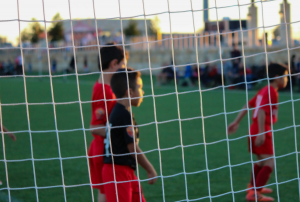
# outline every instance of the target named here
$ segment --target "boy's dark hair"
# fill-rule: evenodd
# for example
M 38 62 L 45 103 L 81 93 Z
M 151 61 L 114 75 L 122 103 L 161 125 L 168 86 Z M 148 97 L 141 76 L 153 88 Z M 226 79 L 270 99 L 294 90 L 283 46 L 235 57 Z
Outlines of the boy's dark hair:
M 126 69 L 120 69 L 112 76 L 111 81 L 111 86 L 113 93 L 117 96 L 115 97 L 120 98 L 124 97 L 128 88 L 127 81 L 127 76 Z M 133 90 L 137 89 L 136 88 L 137 78 L 141 76 L 141 73 L 138 71 L 134 71 L 134 69 L 129 67 L 127 68 L 128 76 L 129 88 Z
M 120 46 L 115 45 L 115 43 L 107 43 L 106 46 L 101 48 L 100 51 L 102 68 L 101 69 L 100 65 L 101 67 L 99 57 L 98 55 L 98 65 L 99 71 L 105 70 L 109 68 L 109 65 L 112 60 L 117 59 L 118 63 L 120 63 L 124 58 L 125 57 L 127 58 L 127 54 L 125 51 L 125 56 L 124 55 L 124 51 L 122 47 Z
M 285 74 L 284 73 L 288 70 L 286 66 L 286 65 L 281 64 L 277 63 L 271 63 L 270 65 L 269 63 L 268 70 L 269 78 L 273 78 L 277 76 L 281 76 Z

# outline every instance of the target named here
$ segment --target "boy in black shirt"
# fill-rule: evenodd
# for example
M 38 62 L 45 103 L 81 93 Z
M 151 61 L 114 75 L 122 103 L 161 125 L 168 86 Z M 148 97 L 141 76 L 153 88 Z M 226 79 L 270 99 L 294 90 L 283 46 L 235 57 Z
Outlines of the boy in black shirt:
M 112 90 L 119 100 L 112 111 L 109 118 L 110 131 L 107 130 L 104 152 L 104 165 L 102 170 L 102 174 L 104 185 L 107 202 L 145 202 L 145 199 L 141 190 L 141 186 L 134 172 L 138 163 L 146 170 L 149 178 L 155 178 L 149 180 L 149 184 L 155 183 L 157 174 L 154 168 L 142 152 L 138 145 L 139 139 L 139 131 L 133 116 L 130 113 L 130 105 L 137 107 L 141 104 L 143 95 L 144 93 L 142 89 L 143 84 L 140 76 L 140 72 L 133 72 L 133 69 L 127 67 L 128 75 L 129 89 L 128 89 L 126 69 L 120 69 L 112 76 L 111 85 Z

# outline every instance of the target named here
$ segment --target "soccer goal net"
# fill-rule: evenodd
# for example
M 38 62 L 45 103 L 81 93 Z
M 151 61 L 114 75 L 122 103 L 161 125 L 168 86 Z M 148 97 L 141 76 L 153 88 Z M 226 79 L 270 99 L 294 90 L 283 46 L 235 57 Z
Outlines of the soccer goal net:
M 99 192 L 91 187 L 98 185 L 105 187 L 110 182 L 92 183 L 90 160 L 104 155 L 89 156 L 92 140 L 99 137 L 91 132 L 106 128 L 107 135 L 100 148 L 106 143 L 108 149 L 113 137 L 110 132 L 113 126 L 103 122 L 99 125 L 91 123 L 92 117 L 109 119 L 109 102 L 131 100 L 134 93 L 127 98 L 109 99 L 102 93 L 108 89 L 112 74 L 102 69 L 104 65 L 100 49 L 106 47 L 122 47 L 125 70 L 129 81 L 127 68 L 132 67 L 134 72 L 140 72 L 143 83 L 143 101 L 139 107 L 134 107 L 130 101 L 128 111 L 135 120 L 139 133 L 139 146 L 157 172 L 157 176 L 149 179 L 147 171 L 140 166 L 135 169 L 136 179 L 123 182 L 116 179 L 123 173 L 113 171 L 117 201 L 122 202 L 122 191 L 118 184 L 126 183 L 131 187 L 138 182 L 138 199 L 145 197 L 146 201 L 242 201 L 246 199 L 257 201 L 261 198 L 278 201 L 300 201 L 300 194 L 298 130 L 299 122 L 296 115 L 300 113 L 300 57 L 299 44 L 300 18 L 297 14 L 300 3 L 295 0 L 228 0 L 180 1 L 172 0 L 160 1 L 144 0 L 116 1 L 98 0 L 32 0 L 0 1 L 0 76 L 1 96 L 0 111 L 2 147 L 0 154 L 0 201 L 20 202 L 31 201 L 97 201 Z M 288 71 L 281 73 L 267 67 L 271 64 L 277 64 Z M 119 65 L 118 57 L 108 53 L 107 57 L 112 57 L 109 64 Z M 103 110 L 93 112 L 93 106 L 100 102 L 105 103 Z M 95 85 L 105 83 L 99 91 L 95 91 Z M 97 169 L 98 178 L 107 174 Z M 245 115 L 243 119 L 236 118 L 239 114 Z M 112 158 L 128 155 L 120 153 Z M 238 119 L 239 125 L 230 125 Z M 256 139 L 263 137 L 261 145 Z M 133 135 L 128 127 L 126 133 Z M 136 148 L 132 155 L 138 156 Z M 264 98 L 268 101 L 262 105 Z M 155 179 L 156 183 L 148 184 Z M 127 89 L 131 87 L 128 81 Z

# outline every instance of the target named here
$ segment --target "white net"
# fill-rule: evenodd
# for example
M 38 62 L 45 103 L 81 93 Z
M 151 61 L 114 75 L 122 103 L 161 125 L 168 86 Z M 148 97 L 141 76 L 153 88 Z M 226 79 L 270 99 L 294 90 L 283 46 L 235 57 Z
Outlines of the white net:
M 18 45 L 11 45 L 0 37 L 1 126 L 5 126 L 18 137 L 16 143 L 6 139 L 8 133 L 1 127 L 3 151 L 1 155 L 0 178 L 3 184 L 0 188 L 0 201 L 97 201 L 97 192 L 91 188 L 88 149 L 93 138 L 90 133 L 91 107 L 93 86 L 99 77 L 103 80 L 105 72 L 99 73 L 97 66 L 102 67 L 100 47 L 122 46 L 124 51 L 129 53 L 130 57 L 125 63 L 126 68 L 131 66 L 142 73 L 145 94 L 143 104 L 138 108 L 130 107 L 130 114 L 134 113 L 139 127 L 141 139 L 140 146 L 158 173 L 156 185 L 148 185 L 147 173 L 139 166 L 136 171 L 137 179 L 147 201 L 237 201 L 244 200 L 254 165 L 261 162 L 247 148 L 253 109 L 247 104 L 259 89 L 271 83 L 266 66 L 272 62 L 287 63 L 289 82 L 285 92 L 279 92 L 279 119 L 276 125 L 271 124 L 274 158 L 274 171 L 265 187 L 273 188 L 272 197 L 279 201 L 300 201 L 300 188 L 297 126 L 297 115 L 300 98 L 296 91 L 300 89 L 299 73 L 300 69 L 299 50 L 299 22 L 293 13 L 299 2 L 274 0 L 262 1 L 204 1 L 205 9 L 196 1 L 153 1 L 144 0 L 124 2 L 120 1 L 109 2 L 93 0 L 86 3 L 82 1 L 64 1 L 58 9 L 63 17 L 52 20 L 48 19 L 47 9 L 57 12 L 58 2 L 54 6 L 47 0 L 32 3 L 40 4 L 41 19 L 23 19 L 21 15 L 23 2 L 18 0 L 12 5 L 1 2 L 1 7 L 8 10 L 12 7 L 16 9 L 17 19 L 4 17 L 0 23 L 16 23 L 14 28 L 18 31 Z M 247 118 L 241 122 L 239 130 L 235 136 L 228 136 L 228 126 L 235 116 L 243 110 L 247 111 Z M 83 18 L 80 12 L 85 12 L 89 19 L 75 19 L 73 15 Z M 61 26 L 63 34 L 50 32 Z M 55 35 L 64 36 L 59 40 L 53 40 Z M 34 12 L 35 8 L 27 8 L 27 12 Z M 246 109 L 240 109 L 246 102 Z M 4 30 L 0 35 L 7 35 Z M 115 44 L 107 45 L 112 40 Z M 105 12 L 109 17 L 103 17 Z M 23 29 L 26 24 L 27 31 Z

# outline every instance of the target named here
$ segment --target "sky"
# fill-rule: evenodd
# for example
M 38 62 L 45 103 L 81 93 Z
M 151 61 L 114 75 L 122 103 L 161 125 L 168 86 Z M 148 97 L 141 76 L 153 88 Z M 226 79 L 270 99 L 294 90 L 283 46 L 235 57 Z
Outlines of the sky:
M 160 18 L 160 25 L 162 33 L 170 33 L 170 29 L 174 32 L 188 32 L 192 33 L 194 29 L 198 30 L 203 28 L 203 0 L 111 0 L 20 0 L 0 0 L 0 36 L 6 36 L 9 41 L 16 43 L 19 33 L 18 13 L 21 20 L 30 21 L 33 17 L 39 20 L 43 21 L 45 16 L 46 21 L 50 21 L 58 11 L 64 19 L 75 19 L 94 18 L 94 9 L 97 18 L 110 18 L 127 17 L 140 16 L 133 19 L 143 18 L 145 7 L 145 13 L 148 18 L 153 18 L 156 13 L 164 13 L 156 15 Z M 219 20 L 228 17 L 231 19 L 247 19 L 248 10 L 249 4 L 252 0 L 209 0 L 209 7 L 218 7 L 218 9 L 213 8 L 209 10 L 209 20 L 217 20 L 217 14 Z M 268 26 L 267 31 L 271 31 L 280 21 L 279 13 L 281 0 L 267 0 L 262 3 L 259 1 L 255 2 L 258 8 L 258 27 Z M 291 21 L 296 23 L 292 23 L 293 37 L 300 40 L 300 15 L 296 12 L 299 12 L 300 4 L 300 0 L 288 0 L 291 5 Z M 20 26 L 21 30 L 27 26 L 28 22 L 20 22 Z M 191 10 L 192 7 L 194 11 L 194 20 Z M 168 10 L 176 13 L 167 14 Z M 262 34 L 263 29 L 259 30 Z M 50 22 L 45 25 L 49 26 Z M 120 10 L 119 7 L 119 1 L 120 1 Z

